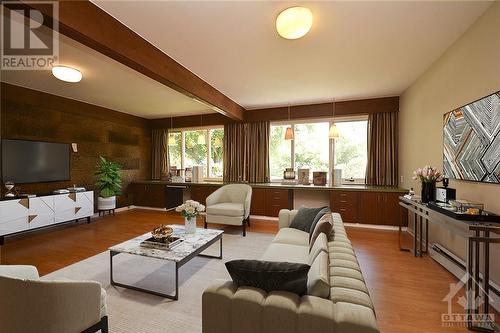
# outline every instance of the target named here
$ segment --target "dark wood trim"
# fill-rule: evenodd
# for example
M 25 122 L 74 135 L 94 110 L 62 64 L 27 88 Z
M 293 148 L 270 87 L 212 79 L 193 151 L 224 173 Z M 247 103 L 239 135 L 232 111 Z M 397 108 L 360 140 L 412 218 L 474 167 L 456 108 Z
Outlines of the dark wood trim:
M 185 95 L 202 101 L 210 106 L 216 111 L 235 120 L 243 120 L 245 109 L 223 94 L 147 41 L 132 30 L 88 0 L 72 1 L 59 0 L 59 32 L 145 75 Z M 52 13 L 47 11 L 46 7 L 26 1 L 27 5 L 40 11 L 46 15 L 52 17 Z
M 371 113 L 394 112 L 399 112 L 399 96 L 379 98 L 336 102 L 333 104 L 335 116 L 345 116 L 366 115 Z M 151 125 L 155 128 L 180 128 L 202 126 L 210 126 L 223 125 L 234 121 L 219 114 L 208 114 L 201 116 L 194 116 L 174 117 L 171 124 L 171 118 L 153 119 Z M 290 106 L 290 119 L 295 120 L 300 119 L 327 118 L 332 116 L 332 102 L 328 103 L 324 103 Z M 271 108 L 248 110 L 245 113 L 245 122 L 270 121 L 283 121 L 288 119 L 288 107 L 275 107 Z
M 83 116 L 87 117 L 90 116 L 101 120 L 117 122 L 132 126 L 150 128 L 150 120 L 99 106 L 47 93 L 2 82 L 1 89 L 2 102 L 7 101 L 19 104 L 21 103 L 27 107 L 31 108 L 35 105 L 40 109 L 49 109 Z
M 346 101 L 335 102 L 332 107 L 332 103 L 324 103 L 290 106 L 290 119 L 324 118 L 331 117 L 333 112 L 332 108 L 334 108 L 335 116 L 343 116 L 364 115 L 373 113 L 394 112 L 399 112 L 399 96 L 389 97 L 369 99 Z M 282 121 L 288 119 L 288 107 L 275 107 L 273 108 L 268 108 L 251 110 L 247 110 L 245 114 L 245 120 L 249 122 L 262 121 Z
M 346 115 L 369 114 L 376 113 L 395 112 L 399 112 L 399 96 L 390 97 L 356 100 L 336 102 L 335 110 L 335 114 L 344 116 Z

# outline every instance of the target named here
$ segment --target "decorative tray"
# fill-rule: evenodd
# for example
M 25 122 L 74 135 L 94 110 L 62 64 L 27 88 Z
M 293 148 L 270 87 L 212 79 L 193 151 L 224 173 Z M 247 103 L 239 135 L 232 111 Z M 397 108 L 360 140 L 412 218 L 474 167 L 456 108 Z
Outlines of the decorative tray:
M 444 207 L 433 202 L 430 202 L 426 205 L 431 209 L 451 217 L 458 220 L 474 222 L 483 222 L 500 223 L 500 216 L 490 212 L 485 211 L 481 211 L 481 213 L 476 215 L 461 213 Z
M 151 237 L 145 240 L 140 243 L 140 246 L 145 247 L 158 249 L 165 250 L 170 250 L 172 249 L 183 242 L 183 239 L 179 237 L 175 236 L 171 236 L 167 238 L 156 239 L 153 237 Z

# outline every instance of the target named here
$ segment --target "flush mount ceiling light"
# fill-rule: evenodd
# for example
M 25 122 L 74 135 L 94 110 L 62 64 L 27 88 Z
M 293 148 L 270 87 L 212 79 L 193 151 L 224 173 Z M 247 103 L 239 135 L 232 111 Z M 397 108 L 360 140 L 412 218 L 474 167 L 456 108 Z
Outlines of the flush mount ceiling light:
M 52 68 L 52 74 L 58 79 L 67 82 L 73 82 L 73 83 L 81 81 L 82 77 L 82 73 L 77 69 L 71 67 L 65 66 L 55 66 L 53 67 Z
M 280 36 L 286 39 L 297 39 L 302 37 L 307 34 L 310 30 L 312 26 L 313 21 L 313 17 L 312 13 L 310 9 L 305 7 L 292 7 L 284 10 L 279 14 L 276 20 L 276 28 Z

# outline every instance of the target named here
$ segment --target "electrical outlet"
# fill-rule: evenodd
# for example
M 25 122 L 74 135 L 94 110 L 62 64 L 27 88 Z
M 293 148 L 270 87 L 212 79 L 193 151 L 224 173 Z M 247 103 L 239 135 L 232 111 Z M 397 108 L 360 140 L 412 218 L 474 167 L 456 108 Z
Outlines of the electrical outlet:
M 403 183 L 404 183 L 404 177 L 402 174 L 400 177 L 400 182 Z

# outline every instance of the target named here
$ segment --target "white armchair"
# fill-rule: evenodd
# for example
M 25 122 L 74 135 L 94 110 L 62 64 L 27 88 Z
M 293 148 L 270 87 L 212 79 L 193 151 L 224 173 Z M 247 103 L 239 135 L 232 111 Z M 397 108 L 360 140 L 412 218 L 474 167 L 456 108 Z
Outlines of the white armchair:
M 246 184 L 230 184 L 221 187 L 206 198 L 206 204 L 205 227 L 206 229 L 208 223 L 213 223 L 229 225 L 238 225 L 243 227 L 243 236 L 246 236 L 246 224 L 251 225 L 249 220 L 252 192 L 252 188 Z
M 106 303 L 106 294 L 98 282 L 86 281 L 47 281 L 39 280 L 39 275 L 37 270 L 34 266 L 0 265 L 0 332 L 15 332 L 32 333 L 36 332 L 59 333 L 88 333 L 100 331 L 104 333 L 108 333 L 108 327 Z

